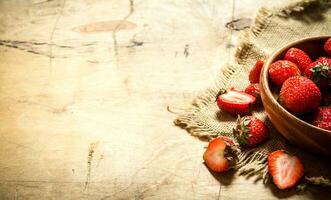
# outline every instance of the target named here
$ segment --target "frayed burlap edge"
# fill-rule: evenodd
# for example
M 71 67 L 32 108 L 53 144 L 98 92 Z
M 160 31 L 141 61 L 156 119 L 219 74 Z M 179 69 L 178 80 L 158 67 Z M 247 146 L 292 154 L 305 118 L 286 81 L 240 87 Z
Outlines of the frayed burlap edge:
M 216 136 L 205 126 L 195 123 L 194 118 L 203 107 L 215 102 L 215 98 L 219 91 L 225 89 L 229 80 L 235 75 L 243 61 L 248 58 L 250 50 L 253 47 L 254 41 L 263 31 L 269 24 L 273 16 L 287 17 L 296 12 L 302 12 L 307 7 L 317 3 L 329 2 L 329 0 L 304 0 L 274 11 L 269 10 L 265 8 L 261 8 L 258 12 L 254 22 L 249 30 L 243 32 L 240 38 L 240 43 L 237 48 L 235 55 L 235 61 L 238 64 L 229 64 L 223 68 L 214 85 L 208 89 L 194 100 L 189 108 L 177 116 L 178 117 L 174 120 L 174 124 L 188 131 L 193 136 L 206 139 L 211 139 Z M 253 149 L 248 151 L 238 151 L 238 159 L 236 167 L 240 175 L 251 176 L 257 176 L 256 180 L 262 179 L 263 183 L 267 183 L 269 179 L 267 163 L 267 155 L 257 152 Z M 320 185 L 330 187 L 330 180 L 320 177 L 306 177 L 305 180 L 310 183 L 316 185 Z

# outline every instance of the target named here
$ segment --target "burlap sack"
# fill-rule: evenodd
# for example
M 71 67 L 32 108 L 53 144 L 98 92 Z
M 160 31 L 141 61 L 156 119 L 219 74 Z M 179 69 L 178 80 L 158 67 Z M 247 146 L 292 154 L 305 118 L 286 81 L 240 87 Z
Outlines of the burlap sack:
M 217 78 L 215 85 L 206 90 L 203 94 L 195 99 L 190 107 L 177 117 L 175 124 L 184 128 L 192 135 L 201 138 L 212 138 L 218 133 L 225 135 L 232 136 L 232 130 L 235 126 L 235 122 L 236 118 L 220 111 L 215 102 L 217 93 L 222 89 L 226 89 L 233 86 L 239 89 L 243 89 L 249 84 L 248 77 L 249 70 L 259 58 L 266 58 L 274 51 L 286 44 L 295 40 L 311 36 L 331 35 L 331 5 L 330 1 L 309 1 L 305 0 L 282 9 L 270 10 L 264 8 L 260 9 L 253 24 L 250 29 L 242 34 L 242 40 L 235 55 L 235 63 L 227 66 L 223 66 L 221 73 Z M 271 137 L 267 142 L 257 148 L 249 149 L 241 149 L 238 155 L 239 160 L 237 168 L 240 174 L 244 174 L 249 176 L 256 175 L 257 180 L 262 178 L 266 183 L 268 179 L 267 158 L 268 153 L 278 149 L 285 149 L 302 157 L 305 168 L 305 176 L 306 181 L 315 184 L 327 185 L 331 183 L 326 178 L 331 177 L 331 165 L 328 160 L 323 160 L 291 145 L 279 134 L 268 120 L 266 116 L 265 112 L 262 108 L 253 112 L 253 115 L 266 122 L 271 131 Z

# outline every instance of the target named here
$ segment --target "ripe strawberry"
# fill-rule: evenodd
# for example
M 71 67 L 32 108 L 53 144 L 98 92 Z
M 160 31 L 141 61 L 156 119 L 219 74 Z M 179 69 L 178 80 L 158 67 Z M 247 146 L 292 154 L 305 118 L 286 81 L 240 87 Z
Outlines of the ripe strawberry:
M 286 53 L 284 59 L 292 62 L 296 64 L 302 73 L 306 67 L 307 66 L 312 62 L 311 59 L 308 54 L 301 50 L 302 49 L 294 48 L 290 48 Z
M 330 38 L 325 42 L 324 46 L 324 50 L 327 54 L 331 56 L 331 38 Z
M 300 76 L 296 76 L 288 79 L 284 82 L 281 88 L 279 96 L 279 101 L 281 105 L 291 113 L 296 115 L 305 113 L 310 111 L 318 107 L 320 103 L 321 99 L 321 93 L 319 89 L 314 82 L 309 79 L 305 77 Z
M 300 179 L 303 175 L 304 173 L 304 169 L 303 164 L 302 164 L 300 159 L 296 156 L 292 156 L 288 154 L 283 150 L 278 150 L 269 154 L 268 159 L 268 166 L 269 172 L 272 177 L 275 184 L 279 189 L 286 189 L 294 186 Z
M 214 139 L 209 143 L 207 148 L 203 155 L 203 158 L 208 168 L 215 172 L 221 172 L 228 171 L 234 164 L 235 159 L 234 161 L 232 154 L 231 149 L 224 141 L 224 140 L 219 137 L 215 139 Z
M 279 60 L 271 64 L 269 70 L 269 74 L 270 78 L 275 85 L 280 86 L 282 85 L 284 81 L 290 77 L 300 75 L 301 73 L 297 65 L 290 61 L 283 60 Z
M 304 75 L 314 81 L 319 87 L 322 91 L 324 91 L 328 89 L 328 88 L 331 83 L 331 59 L 323 57 L 320 57 L 314 62 L 307 66 L 305 70 L 304 71 Z
M 233 89 L 229 89 L 226 93 L 219 95 L 217 99 L 217 103 L 220 109 L 224 112 L 226 112 L 232 114 L 241 114 L 243 115 L 249 113 L 251 109 L 251 105 L 255 104 L 257 99 L 253 96 L 240 91 Z
M 331 59 L 328 57 L 321 56 L 323 57 L 319 57 L 318 60 L 317 58 L 315 62 L 323 62 L 321 63 L 327 62 L 330 66 L 331 64 Z
M 312 120 L 312 124 L 315 126 L 319 127 L 323 129 L 330 130 L 331 132 L 331 107 L 319 107 L 313 114 Z
M 260 102 L 261 101 L 260 92 L 260 87 L 258 83 L 254 83 L 250 84 L 247 88 L 246 86 L 245 93 L 246 93 L 256 97 L 257 102 Z
M 260 120 L 255 117 L 251 116 L 247 116 L 240 118 L 240 116 L 239 116 L 237 121 L 237 125 L 236 129 L 232 129 L 235 137 L 240 145 L 245 146 L 251 147 L 255 146 L 259 144 L 268 138 L 269 134 L 269 130 L 267 126 Z
M 261 58 L 260 60 L 257 60 L 257 61 L 251 70 L 249 74 L 249 79 L 250 83 L 259 83 L 260 73 L 262 68 L 264 64 L 264 62 Z

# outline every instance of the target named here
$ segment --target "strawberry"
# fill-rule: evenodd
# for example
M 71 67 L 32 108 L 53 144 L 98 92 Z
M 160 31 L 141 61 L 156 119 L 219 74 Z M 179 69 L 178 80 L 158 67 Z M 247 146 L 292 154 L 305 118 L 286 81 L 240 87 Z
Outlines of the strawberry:
M 303 72 L 307 65 L 308 66 L 312 61 L 308 54 L 301 50 L 302 49 L 294 48 L 290 48 L 286 53 L 284 57 L 284 59 L 292 62 L 296 64 L 300 70 L 302 72 Z
M 317 58 L 315 62 L 323 62 L 321 63 L 326 62 L 330 65 L 331 63 L 331 59 L 328 57 L 327 57 L 321 56 L 323 57 L 319 57 L 318 60 Z
M 321 93 L 319 89 L 314 82 L 309 79 L 305 77 L 300 76 L 296 76 L 288 79 L 284 82 L 281 88 L 279 96 L 279 101 L 281 105 L 291 113 L 296 115 L 305 113 L 311 111 L 319 106 L 321 99 Z
M 324 50 L 330 57 L 331 55 L 331 38 L 330 38 L 325 42 L 324 46 Z
M 262 68 L 264 64 L 264 60 L 260 59 L 261 60 L 257 60 L 257 61 L 251 70 L 249 74 L 249 79 L 250 83 L 259 83 L 260 73 Z
M 214 139 L 209 143 L 207 148 L 203 155 L 203 158 L 208 168 L 215 172 L 221 172 L 228 171 L 234 164 L 234 160 L 232 155 L 231 148 L 226 144 L 222 138 L 219 137 Z
M 283 150 L 278 150 L 269 154 L 268 159 L 268 166 L 269 172 L 272 177 L 273 181 L 278 188 L 281 189 L 285 189 L 293 187 L 300 179 L 303 176 L 304 172 L 304 168 L 302 163 L 300 159 L 296 156 L 292 156 L 288 154 Z
M 246 93 L 256 97 L 257 102 L 261 102 L 260 91 L 260 87 L 258 83 L 254 83 L 250 84 L 250 85 L 246 87 L 245 92 Z
M 240 145 L 244 146 L 253 147 L 261 143 L 266 140 L 269 136 L 269 130 L 267 126 L 260 120 L 255 117 L 251 116 L 247 116 L 240 118 L 240 116 L 239 116 L 237 121 L 237 125 L 236 129 L 232 129 L 235 137 Z
M 318 127 L 324 129 L 331 131 L 331 107 L 320 107 L 313 113 L 312 117 L 312 121 L 311 122 L 313 125 Z
M 304 75 L 314 81 L 319 87 L 322 91 L 326 91 L 331 83 L 331 60 L 330 58 L 320 57 L 314 62 L 307 66 L 305 70 L 304 71 Z
M 237 90 L 235 89 L 231 89 L 226 92 L 226 93 L 219 95 L 217 99 L 217 103 L 220 109 L 224 112 L 226 112 L 232 114 L 241 114 L 243 115 L 249 113 L 251 109 L 251 105 L 255 104 L 256 100 L 257 99 L 253 96 Z
M 290 61 L 283 60 L 279 60 L 271 64 L 269 70 L 269 74 L 270 78 L 275 85 L 280 86 L 282 85 L 284 81 L 290 77 L 300 75 L 301 73 L 297 65 Z

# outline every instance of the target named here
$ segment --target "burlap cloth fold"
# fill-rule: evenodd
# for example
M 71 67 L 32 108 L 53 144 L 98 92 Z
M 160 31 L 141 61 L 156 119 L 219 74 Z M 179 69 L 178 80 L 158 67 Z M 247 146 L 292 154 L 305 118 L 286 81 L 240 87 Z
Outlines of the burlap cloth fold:
M 280 9 L 269 10 L 264 8 L 260 9 L 253 24 L 250 29 L 242 33 L 241 42 L 236 51 L 234 63 L 222 67 L 222 70 L 216 79 L 215 84 L 195 99 L 190 107 L 178 115 L 175 124 L 184 128 L 192 135 L 201 138 L 212 138 L 218 133 L 222 133 L 222 135 L 232 136 L 232 130 L 235 126 L 235 117 L 229 115 L 220 111 L 215 102 L 216 96 L 219 91 L 233 86 L 239 89 L 243 89 L 249 84 L 248 77 L 249 70 L 259 58 L 266 58 L 273 52 L 284 45 L 295 40 L 311 36 L 331 35 L 331 4 L 329 0 L 320 1 L 304 0 Z M 329 178 L 331 175 L 331 163 L 325 159 L 323 160 L 300 149 L 289 144 L 276 130 L 268 120 L 265 112 L 262 108 L 256 111 L 253 111 L 253 115 L 266 122 L 270 129 L 270 137 L 268 141 L 261 146 L 251 149 L 241 149 L 238 154 L 239 160 L 237 166 L 240 174 L 251 176 L 255 175 L 256 179 L 263 179 L 266 183 L 268 180 L 267 157 L 268 153 L 278 149 L 284 149 L 298 155 L 302 158 L 305 168 L 305 178 L 307 182 L 315 184 L 326 185 L 330 185 Z

